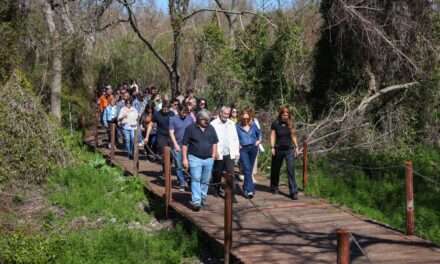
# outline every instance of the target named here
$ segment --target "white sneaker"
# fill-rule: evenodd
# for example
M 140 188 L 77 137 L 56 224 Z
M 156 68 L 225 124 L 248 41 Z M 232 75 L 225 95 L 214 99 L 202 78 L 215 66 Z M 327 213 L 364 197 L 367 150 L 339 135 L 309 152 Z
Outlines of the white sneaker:
M 144 145 L 142 142 L 138 144 L 139 147 L 143 147 Z
M 239 173 L 238 177 L 240 181 L 244 181 L 244 175 L 240 174 Z
M 109 149 L 113 148 L 111 147 L 111 143 L 109 143 L 108 146 Z

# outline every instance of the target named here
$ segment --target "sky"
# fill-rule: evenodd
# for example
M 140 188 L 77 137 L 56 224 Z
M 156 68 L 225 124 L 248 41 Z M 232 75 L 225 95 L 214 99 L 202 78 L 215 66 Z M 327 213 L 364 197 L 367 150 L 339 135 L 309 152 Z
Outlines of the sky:
M 294 2 L 295 4 L 296 0 L 252 0 L 259 9 L 260 9 L 265 6 L 265 9 L 275 9 L 279 6 L 277 5 L 286 6 L 291 6 Z M 168 0 L 155 0 L 155 2 L 159 9 L 163 11 L 164 12 L 168 12 Z M 191 4 L 193 5 L 202 6 L 207 6 L 214 3 L 214 1 L 212 0 L 191 0 Z

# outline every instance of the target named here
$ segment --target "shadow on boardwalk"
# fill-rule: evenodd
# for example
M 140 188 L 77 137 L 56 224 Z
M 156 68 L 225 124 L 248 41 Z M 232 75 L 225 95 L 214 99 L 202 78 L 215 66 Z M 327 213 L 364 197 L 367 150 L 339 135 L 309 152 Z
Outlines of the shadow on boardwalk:
M 242 262 L 247 263 L 336 263 L 336 236 L 335 230 L 342 227 L 350 231 L 353 235 L 351 246 L 351 255 L 352 263 L 440 263 L 440 249 L 431 243 L 414 236 L 409 237 L 399 232 L 336 207 L 321 199 L 307 197 L 301 194 L 299 201 L 293 201 L 284 195 L 273 195 L 269 193 L 268 182 L 263 179 L 259 179 L 256 196 L 253 200 L 248 200 L 236 194 L 237 202 L 233 204 L 233 255 Z M 199 212 L 193 212 L 189 207 L 190 192 L 179 192 L 173 189 L 171 206 L 177 214 L 186 219 L 206 234 L 207 241 L 211 239 L 221 246 L 223 242 L 224 210 L 224 202 L 222 198 L 208 196 L 208 206 Z M 160 199 L 164 193 L 164 183 L 161 177 L 161 165 L 141 159 L 139 175 L 145 183 L 146 190 Z M 129 172 L 133 172 L 133 161 L 128 160 L 124 152 L 118 151 L 113 163 L 123 168 Z M 109 154 L 109 149 L 97 149 L 105 155 Z

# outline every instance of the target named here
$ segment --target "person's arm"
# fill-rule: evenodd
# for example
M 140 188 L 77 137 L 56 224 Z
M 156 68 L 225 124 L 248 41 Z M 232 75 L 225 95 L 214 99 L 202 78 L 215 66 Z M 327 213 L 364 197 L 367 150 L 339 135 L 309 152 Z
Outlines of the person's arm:
M 276 153 L 275 151 L 276 137 L 276 133 L 274 129 L 272 129 L 271 131 L 270 142 L 271 146 L 271 150 L 273 157 Z
M 300 153 L 298 143 L 297 141 L 296 130 L 297 129 L 293 128 L 291 130 L 291 138 L 293 143 L 295 147 L 295 156 L 298 156 Z
M 213 135 L 212 142 L 212 158 L 215 160 L 220 157 L 217 157 L 218 155 L 217 151 L 219 139 L 218 138 L 217 133 L 213 126 L 211 124 L 208 128 L 208 129 L 211 128 L 212 132 L 212 137 Z
M 256 140 L 256 146 L 259 146 L 261 142 L 261 131 L 259 127 L 260 126 L 255 125 L 256 133 L 257 142 Z
M 188 149 L 190 134 L 190 130 L 187 128 L 184 133 L 184 135 L 182 145 L 182 163 L 184 168 L 187 169 L 189 168 L 188 155 Z
M 107 107 L 104 111 L 103 117 L 103 121 L 104 127 L 108 128 L 108 123 L 107 119 L 108 113 L 108 109 Z
M 292 128 L 291 133 L 291 137 L 292 141 L 296 148 L 298 148 L 297 138 L 296 133 L 296 129 L 294 128 Z
M 182 160 L 183 166 L 186 170 L 187 169 L 189 168 L 189 164 L 187 156 L 188 149 L 187 145 L 182 145 Z
M 212 150 L 212 158 L 215 160 L 217 156 L 217 146 L 218 148 L 217 144 L 218 143 L 214 144 L 213 143 Z
M 169 131 L 170 137 L 176 152 L 180 152 L 181 151 L 174 134 L 174 129 L 169 129 Z
M 149 137 L 153 128 L 153 124 L 155 119 L 154 117 L 154 113 L 153 115 L 152 113 L 150 117 L 147 116 L 146 118 L 146 122 L 148 122 L 146 136 L 144 140 L 145 143 L 148 143 Z
M 146 143 L 147 144 L 149 140 L 149 137 L 151 133 L 153 126 L 153 122 L 149 122 L 147 125 L 147 129 L 146 134 L 144 141 L 144 143 Z
M 118 116 L 118 121 L 120 122 L 125 118 L 126 118 L 125 108 L 122 108 Z

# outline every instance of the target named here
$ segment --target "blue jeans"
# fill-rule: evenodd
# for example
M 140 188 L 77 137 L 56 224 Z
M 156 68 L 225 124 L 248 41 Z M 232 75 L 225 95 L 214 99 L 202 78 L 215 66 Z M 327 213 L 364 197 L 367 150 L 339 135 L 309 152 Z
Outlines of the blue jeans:
M 124 139 L 125 147 L 126 151 L 128 154 L 129 158 L 131 158 L 133 157 L 134 149 L 134 130 L 128 129 L 123 129 Z
M 255 191 L 255 186 L 252 179 L 252 174 L 253 168 L 257 155 L 258 151 L 258 147 L 254 145 L 245 145 L 247 146 L 242 146 L 240 150 L 240 163 L 242 166 L 244 177 L 243 191 L 246 194 L 250 192 L 254 193 Z
M 213 166 L 213 159 L 211 158 L 205 159 L 201 159 L 193 155 L 189 155 L 188 157 L 190 170 L 191 174 L 191 183 L 192 201 L 191 201 L 193 205 L 201 205 L 202 200 L 205 200 L 207 196 L 210 179 Z
M 182 153 L 181 151 L 177 152 L 173 149 L 172 151 L 175 163 L 176 175 L 180 186 L 185 186 L 185 179 L 183 169 L 182 157 Z M 181 148 L 182 148 L 181 144 L 180 147 Z

